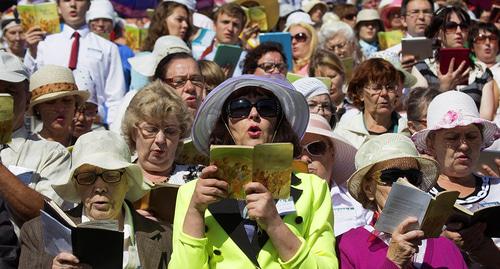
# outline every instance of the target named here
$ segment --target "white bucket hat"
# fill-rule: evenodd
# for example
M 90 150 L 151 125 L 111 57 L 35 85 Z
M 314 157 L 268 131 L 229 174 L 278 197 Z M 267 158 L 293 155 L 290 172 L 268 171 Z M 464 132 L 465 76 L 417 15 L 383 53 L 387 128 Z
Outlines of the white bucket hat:
M 309 13 L 315 6 L 320 5 L 325 11 L 328 10 L 328 7 L 326 3 L 322 1 L 318 0 L 303 0 L 302 3 L 302 9 L 307 13 Z
M 28 113 L 31 114 L 35 105 L 67 96 L 77 96 L 77 103 L 84 102 L 88 99 L 90 95 L 88 91 L 82 91 L 78 90 L 72 71 L 66 67 L 54 65 L 44 65 L 37 71 L 31 75 L 29 87 L 31 94 L 31 100 L 29 106 Z
M 27 70 L 23 64 L 18 57 L 12 54 L 2 50 L 0 50 L 0 80 L 15 83 L 21 82 L 30 78 Z
M 156 41 L 152 53 L 136 56 L 128 59 L 129 62 L 134 70 L 143 75 L 151 78 L 154 74 L 158 65 L 162 59 L 169 55 L 177 53 L 184 53 L 191 54 L 191 51 L 184 41 L 180 38 L 176 36 L 170 35 L 160 37 Z
M 360 22 L 367 21 L 378 21 L 379 25 L 381 31 L 383 31 L 383 25 L 379 14 L 377 10 L 373 9 L 362 9 L 362 10 L 358 12 L 356 19 L 356 29 Z
M 320 80 L 316 78 L 310 77 L 305 77 L 299 79 L 292 83 L 296 90 L 303 94 L 306 99 L 307 100 L 312 97 L 320 95 L 325 94 L 329 96 L 329 91 L 324 83 Z
M 356 172 L 348 179 L 348 189 L 353 198 L 362 204 L 367 203 L 367 198 L 363 190 L 362 183 L 366 179 L 366 175 L 375 164 L 390 160 L 394 161 L 403 158 L 414 158 L 418 163 L 419 169 L 422 173 L 423 178 L 422 182 L 418 188 L 424 191 L 428 191 L 436 182 L 439 172 L 438 163 L 432 159 L 420 156 L 411 139 L 403 135 L 399 134 L 387 133 L 372 138 L 360 146 L 356 154 L 355 159 Z
M 142 171 L 138 165 L 131 163 L 131 156 L 130 151 L 125 141 L 120 135 L 110 131 L 92 131 L 79 137 L 73 147 L 72 154 L 72 163 L 69 175 L 66 181 L 52 185 L 57 194 L 65 200 L 75 203 L 81 203 L 81 198 L 78 194 L 74 177 L 74 173 L 76 169 L 85 164 L 91 165 L 108 170 L 126 169 L 124 176 L 128 181 L 128 191 L 126 195 L 126 199 L 133 202 L 143 197 L 150 189 L 143 179 Z
M 427 109 L 427 128 L 416 133 L 412 137 L 413 140 L 418 150 L 423 153 L 429 153 L 427 146 L 426 139 L 430 132 L 442 129 L 449 129 L 461 126 L 466 126 L 470 124 L 478 124 L 482 125 L 482 132 L 483 142 L 481 148 L 482 149 L 490 146 L 500 135 L 498 126 L 493 122 L 487 120 L 481 119 L 476 105 L 471 97 L 463 92 L 455 91 L 447 91 L 436 96 L 430 103 Z
M 334 157 L 332 166 L 334 173 L 334 180 L 337 182 L 345 182 L 352 174 L 356 170 L 354 165 L 355 157 L 357 151 L 356 148 L 339 136 L 333 133 L 330 126 L 328 122 L 324 117 L 317 114 L 310 113 L 309 118 L 309 122 L 305 133 L 315 134 L 329 138 L 332 142 L 334 146 Z
M 314 26 L 315 24 L 312 20 L 309 14 L 301 11 L 297 11 L 292 13 L 287 17 L 287 18 L 284 31 L 287 32 L 288 30 L 293 24 L 304 23 Z
M 408 72 L 403 68 L 402 68 L 398 54 L 385 50 L 383 51 L 379 51 L 374 53 L 370 55 L 369 59 L 376 58 L 380 58 L 385 60 L 391 63 L 397 70 L 402 72 L 404 75 L 404 85 L 402 85 L 406 88 L 410 88 L 416 84 L 417 83 L 417 79 L 415 76 Z
M 225 81 L 210 92 L 204 100 L 197 112 L 192 129 L 192 137 L 193 143 L 198 151 L 208 156 L 209 154 L 209 139 L 214 127 L 222 112 L 225 101 L 232 93 L 241 88 L 248 87 L 259 87 L 270 91 L 279 101 L 284 115 L 292 127 L 296 135 L 301 139 L 307 127 L 309 116 L 309 111 L 307 103 L 302 94 L 295 90 L 293 86 L 287 81 L 281 78 L 250 75 L 243 75 L 231 78 Z
M 111 20 L 113 23 L 113 25 L 115 25 L 117 16 L 117 14 L 114 9 L 112 3 L 108 0 L 92 0 L 91 3 L 89 10 L 86 13 L 86 20 L 87 24 L 91 21 L 93 20 L 102 18 Z

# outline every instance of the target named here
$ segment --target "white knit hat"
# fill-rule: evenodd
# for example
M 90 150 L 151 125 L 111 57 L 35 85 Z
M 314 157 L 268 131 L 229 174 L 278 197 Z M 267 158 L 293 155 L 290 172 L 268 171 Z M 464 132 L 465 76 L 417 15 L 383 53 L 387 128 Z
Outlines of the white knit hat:
M 312 25 L 316 25 L 315 24 L 312 20 L 309 14 L 301 11 L 297 11 L 290 14 L 287 18 L 284 31 L 286 32 L 293 24 L 304 23 Z
M 153 76 L 155 72 L 158 65 L 162 59 L 171 54 L 178 53 L 184 53 L 191 54 L 191 50 L 182 39 L 176 36 L 170 35 L 166 35 L 168 36 L 163 36 L 157 39 L 153 48 L 153 52 L 145 55 L 141 55 L 130 58 L 128 60 L 134 70 L 143 75 L 149 77 Z
M 303 94 L 306 99 L 307 100 L 312 97 L 324 94 L 329 95 L 329 91 L 325 84 L 320 80 L 316 78 L 310 77 L 305 77 L 299 79 L 292 83 L 296 90 Z
M 93 20 L 102 18 L 111 20 L 113 23 L 113 25 L 115 25 L 117 16 L 117 14 L 114 9 L 112 3 L 108 0 L 92 0 L 91 3 L 90 7 L 86 14 L 86 22 L 88 23 Z
M 40 103 L 49 101 L 68 96 L 77 96 L 77 103 L 84 102 L 88 99 L 90 95 L 88 91 L 79 91 L 76 84 L 72 71 L 66 67 L 54 65 L 44 65 L 37 71 L 31 75 L 29 87 L 31 94 L 31 100 L 29 105 L 28 114 L 31 114 L 34 106 Z

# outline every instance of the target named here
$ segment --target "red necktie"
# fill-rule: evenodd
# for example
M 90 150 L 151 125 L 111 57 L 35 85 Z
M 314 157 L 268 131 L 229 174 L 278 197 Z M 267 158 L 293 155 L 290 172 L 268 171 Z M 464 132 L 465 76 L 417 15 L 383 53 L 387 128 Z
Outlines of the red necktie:
M 79 45 L 79 41 L 80 35 L 78 32 L 74 32 L 72 36 L 74 37 L 74 38 L 71 51 L 68 67 L 72 70 L 76 69 L 77 65 L 78 55 Z

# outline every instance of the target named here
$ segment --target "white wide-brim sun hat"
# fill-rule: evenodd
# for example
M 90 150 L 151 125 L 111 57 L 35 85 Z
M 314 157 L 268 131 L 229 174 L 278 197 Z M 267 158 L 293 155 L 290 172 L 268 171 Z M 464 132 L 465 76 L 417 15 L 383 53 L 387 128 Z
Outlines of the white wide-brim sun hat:
M 270 91 L 279 101 L 284 115 L 297 136 L 301 139 L 305 132 L 309 119 L 309 109 L 306 100 L 303 95 L 299 92 L 287 81 L 282 78 L 276 77 L 267 77 L 251 75 L 244 75 L 228 79 L 211 91 L 204 100 L 197 112 L 192 131 L 192 137 L 193 143 L 198 151 L 208 156 L 210 144 L 209 139 L 214 127 L 222 112 L 224 103 L 231 94 L 239 89 L 246 87 L 258 87 Z
M 183 40 L 179 37 L 170 35 L 160 37 L 156 41 L 153 50 L 151 53 L 142 54 L 129 58 L 128 61 L 133 69 L 142 75 L 148 77 L 152 77 L 155 73 L 157 67 L 161 60 L 169 55 L 177 53 L 186 53 L 191 55 L 191 50 Z
M 75 170 L 86 164 L 102 168 L 102 169 L 111 170 L 125 169 L 124 179 L 128 180 L 128 191 L 126 194 L 126 199 L 132 202 L 136 201 L 144 196 L 151 188 L 144 182 L 142 172 L 140 168 L 137 164 L 131 163 L 131 156 L 129 148 L 123 138 L 119 135 L 111 131 L 92 131 L 79 137 L 73 147 L 71 158 L 72 158 L 72 163 L 70 171 L 66 181 L 51 185 L 60 197 L 69 202 L 78 203 L 82 202 L 81 198 L 78 194 L 77 189 L 77 183 L 74 177 Z
M 479 118 L 481 117 L 474 101 L 470 96 L 462 92 L 452 90 L 437 95 L 430 103 L 427 109 L 427 128 L 416 133 L 411 137 L 420 152 L 430 154 L 426 141 L 430 132 L 442 129 L 449 129 L 462 126 L 466 126 L 472 124 L 477 124 L 482 125 L 482 135 L 483 141 L 480 149 L 488 148 L 500 135 L 498 126 L 494 122 Z
M 333 180 L 339 184 L 346 182 L 349 177 L 356 171 L 354 163 L 357 149 L 338 135 L 334 134 L 327 120 L 322 115 L 311 113 L 309 117 L 309 123 L 306 130 L 306 133 L 320 135 L 329 138 L 332 142 L 334 146 L 334 155 L 332 167 L 333 167 Z
M 400 134 L 387 133 L 373 137 L 363 144 L 361 146 L 355 156 L 355 162 L 356 170 L 348 180 L 348 189 L 353 198 L 362 204 L 368 201 L 363 188 L 363 182 L 366 178 L 367 174 L 373 166 L 379 163 L 387 161 L 394 161 L 405 158 L 411 158 L 417 161 L 423 177 L 420 186 L 415 186 L 424 191 L 428 191 L 436 182 L 439 175 L 439 164 L 434 160 L 420 156 L 415 146 L 410 138 Z
M 46 102 L 68 96 L 74 96 L 80 98 L 76 103 L 84 102 L 89 98 L 90 94 L 89 92 L 84 90 L 82 91 L 78 90 L 72 71 L 66 67 L 54 65 L 45 65 L 31 75 L 30 80 L 29 89 L 31 94 L 31 98 L 27 114 L 32 115 L 34 106 L 41 103 Z

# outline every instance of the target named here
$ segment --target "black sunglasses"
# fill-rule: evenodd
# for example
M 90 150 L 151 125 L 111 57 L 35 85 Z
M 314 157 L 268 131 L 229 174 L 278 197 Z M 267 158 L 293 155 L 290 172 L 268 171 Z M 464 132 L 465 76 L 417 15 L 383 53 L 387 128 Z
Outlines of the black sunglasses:
M 343 17 L 345 19 L 350 21 L 354 20 L 357 16 L 358 15 L 354 13 L 352 14 L 348 14 Z
M 260 99 L 255 103 L 251 103 L 248 99 L 244 98 L 234 100 L 230 101 L 227 107 L 227 113 L 229 117 L 234 118 L 241 118 L 248 117 L 253 107 L 256 107 L 257 111 L 261 117 L 277 117 L 281 109 L 279 104 L 277 100 L 273 99 Z
M 381 170 L 378 176 L 378 181 L 384 185 L 390 186 L 400 178 L 407 178 L 408 182 L 415 186 L 420 186 L 423 180 L 423 175 L 421 171 L 413 168 L 409 169 L 390 168 L 390 169 Z
M 306 34 L 302 32 L 298 33 L 296 35 L 292 36 L 292 42 L 294 38 L 298 42 L 306 42 L 308 38 L 307 34 Z
M 456 32 L 458 26 L 459 28 L 460 26 L 461 31 L 468 31 L 468 25 L 464 23 L 458 23 L 450 21 L 445 23 L 444 28 L 447 32 Z
M 325 142 L 321 141 L 314 141 L 302 147 L 311 155 L 314 156 L 320 156 L 324 155 L 327 149 L 327 145 Z

